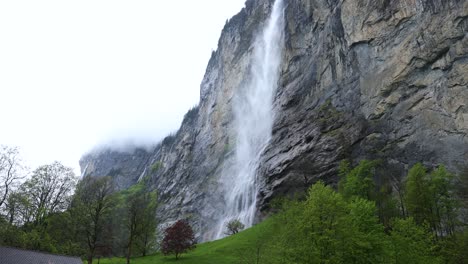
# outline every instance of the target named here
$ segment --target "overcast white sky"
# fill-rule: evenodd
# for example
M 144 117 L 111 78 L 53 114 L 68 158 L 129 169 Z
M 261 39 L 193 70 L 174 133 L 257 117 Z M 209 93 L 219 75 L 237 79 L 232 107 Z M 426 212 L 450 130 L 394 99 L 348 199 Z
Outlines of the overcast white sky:
M 132 1 L 110 0 L 86 0 L 74 1 L 56 0 L 0 1 L 0 144 L 19 146 L 28 166 L 34 167 L 57 160 L 79 172 L 78 161 L 82 154 L 100 143 L 132 139 L 141 142 L 155 141 L 178 128 L 185 112 L 199 102 L 199 87 L 212 50 L 216 49 L 219 36 L 226 20 L 236 14 L 244 5 L 245 0 L 146 0 Z

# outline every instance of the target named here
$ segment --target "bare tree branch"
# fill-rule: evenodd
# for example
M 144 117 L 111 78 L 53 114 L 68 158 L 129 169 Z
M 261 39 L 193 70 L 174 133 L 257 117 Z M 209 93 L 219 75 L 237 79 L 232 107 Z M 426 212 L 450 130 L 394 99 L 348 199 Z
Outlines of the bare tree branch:
M 23 173 L 23 168 L 20 157 L 19 153 L 19 149 L 16 147 L 3 146 L 3 144 L 0 148 L 0 208 L 2 207 L 7 199 L 9 194 L 14 186 L 23 178 L 22 171 Z

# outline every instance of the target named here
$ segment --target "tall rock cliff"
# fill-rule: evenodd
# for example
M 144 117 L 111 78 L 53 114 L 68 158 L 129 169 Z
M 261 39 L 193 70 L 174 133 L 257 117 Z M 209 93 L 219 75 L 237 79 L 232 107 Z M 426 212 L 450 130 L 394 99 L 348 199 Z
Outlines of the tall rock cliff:
M 459 0 L 285 0 L 285 40 L 279 85 L 274 98 L 274 122 L 271 141 L 262 154 L 258 174 L 259 193 L 257 206 L 260 212 L 267 211 L 269 201 L 274 197 L 303 191 L 319 179 L 333 184 L 337 182 L 336 170 L 341 159 L 383 159 L 388 177 L 401 177 L 412 164 L 421 161 L 430 166 L 444 164 L 451 170 L 457 172 L 468 166 L 468 1 Z M 206 239 L 212 238 L 212 228 L 224 203 L 219 180 L 233 159 L 236 135 L 233 126 L 233 96 L 247 81 L 255 39 L 271 11 L 273 0 L 248 0 L 244 9 L 227 23 L 221 34 L 217 51 L 212 54 L 200 90 L 200 105 L 187 113 L 178 132 L 168 137 L 149 151 L 138 149 L 129 153 L 106 150 L 85 155 L 80 162 L 84 174 L 96 176 L 112 175 L 120 188 L 126 188 L 142 177 L 150 177 L 153 185 L 159 192 L 161 221 L 166 223 L 182 218 L 190 218 L 200 237 Z

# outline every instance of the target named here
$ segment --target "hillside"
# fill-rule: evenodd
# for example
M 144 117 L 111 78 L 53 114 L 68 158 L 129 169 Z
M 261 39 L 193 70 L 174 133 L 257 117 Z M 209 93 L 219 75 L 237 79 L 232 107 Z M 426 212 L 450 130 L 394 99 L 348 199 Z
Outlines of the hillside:
M 164 263 L 207 264 L 226 264 L 237 263 L 248 258 L 250 260 L 255 258 L 255 243 L 260 237 L 266 239 L 266 237 L 271 235 L 272 226 L 272 221 L 266 221 L 239 233 L 220 240 L 218 240 L 197 245 L 197 248 L 192 252 L 182 255 L 179 260 L 175 260 L 175 256 L 165 256 L 160 254 L 144 257 L 133 258 L 131 263 L 135 264 Z M 123 258 L 113 258 L 111 259 L 101 259 L 100 263 L 105 264 L 123 264 L 127 261 Z

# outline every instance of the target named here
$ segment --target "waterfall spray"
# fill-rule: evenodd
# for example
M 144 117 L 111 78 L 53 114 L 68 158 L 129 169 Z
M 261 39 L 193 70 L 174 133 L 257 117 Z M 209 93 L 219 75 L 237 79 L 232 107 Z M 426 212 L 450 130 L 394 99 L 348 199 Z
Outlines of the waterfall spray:
M 226 223 L 233 219 L 239 219 L 247 228 L 253 224 L 256 210 L 256 198 L 258 191 L 256 175 L 260 157 L 271 136 L 274 114 L 272 108 L 273 96 L 277 86 L 283 46 L 284 33 L 283 0 L 276 0 L 269 18 L 262 33 L 257 39 L 255 43 L 251 65 L 251 76 L 246 86 L 238 90 L 234 103 L 235 128 L 237 136 L 234 163 L 223 178 L 223 183 L 225 187 L 225 207 L 216 231 L 215 238 L 223 238 Z

